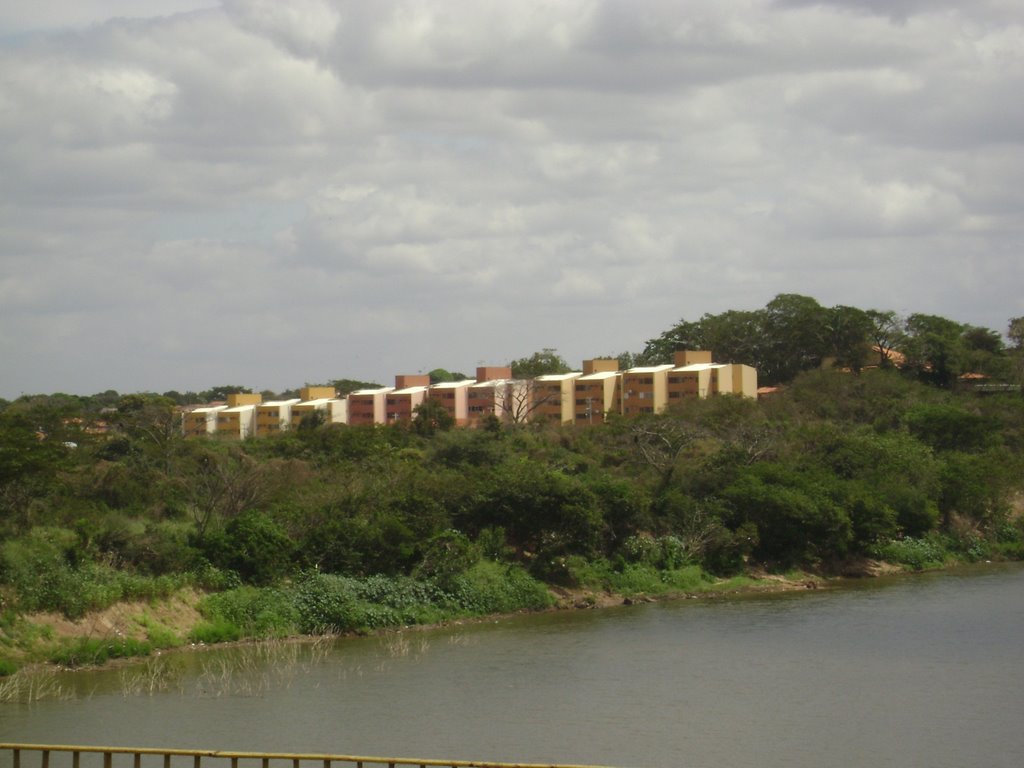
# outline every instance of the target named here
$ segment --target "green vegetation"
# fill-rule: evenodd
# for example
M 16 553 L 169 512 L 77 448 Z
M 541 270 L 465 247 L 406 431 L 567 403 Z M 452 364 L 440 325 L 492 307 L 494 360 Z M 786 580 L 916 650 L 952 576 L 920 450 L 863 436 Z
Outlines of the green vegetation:
M 580 600 L 600 591 L 629 596 L 693 593 L 740 582 L 750 570 L 840 572 L 864 558 L 880 558 L 914 570 L 955 562 L 1024 556 L 1021 504 L 1024 473 L 1024 397 L 1010 387 L 978 391 L 955 384 L 965 364 L 1001 374 L 1008 383 L 1022 370 L 1019 336 L 1008 350 L 993 333 L 925 315 L 898 322 L 890 313 L 821 307 L 807 297 L 781 296 L 760 312 L 731 312 L 675 327 L 647 346 L 647 359 L 670 352 L 673 345 L 711 347 L 717 358 L 761 365 L 786 388 L 758 403 L 730 396 L 688 401 L 662 415 L 612 420 L 599 427 L 493 423 L 481 430 L 456 429 L 426 406 L 411 424 L 364 427 L 321 425 L 244 442 L 182 439 L 171 395 L 102 393 L 89 399 L 58 395 L 19 398 L 0 409 L 0 676 L 26 661 L 48 658 L 79 665 L 181 644 L 186 632 L 143 616 L 139 638 L 66 643 L 23 617 L 45 610 L 73 619 L 125 600 L 159 601 L 187 588 L 203 592 L 203 621 L 187 634 L 192 643 L 339 631 L 355 632 L 546 607 L 553 588 Z M 883 364 L 864 338 L 884 349 L 901 349 L 912 363 L 904 370 Z M 550 349 L 514 365 L 555 371 L 565 363 Z M 841 368 L 818 367 L 826 356 L 841 361 Z

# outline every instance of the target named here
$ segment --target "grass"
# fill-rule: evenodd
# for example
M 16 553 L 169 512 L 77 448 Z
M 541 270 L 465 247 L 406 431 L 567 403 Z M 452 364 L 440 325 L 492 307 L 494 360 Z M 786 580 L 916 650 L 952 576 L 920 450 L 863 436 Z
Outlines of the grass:
M 149 656 L 154 647 L 148 642 L 131 638 L 109 638 L 103 639 L 86 637 L 62 642 L 49 656 L 49 661 L 64 667 L 76 667 L 100 665 L 111 659 Z

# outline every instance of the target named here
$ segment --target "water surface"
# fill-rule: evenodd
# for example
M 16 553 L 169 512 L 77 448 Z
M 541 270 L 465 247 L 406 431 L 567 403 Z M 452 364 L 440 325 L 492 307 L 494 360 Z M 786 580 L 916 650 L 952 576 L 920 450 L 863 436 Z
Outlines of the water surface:
M 591 611 L 555 613 L 378 638 L 348 639 L 323 648 L 275 648 L 272 664 L 259 663 L 251 650 L 175 654 L 162 664 L 164 687 L 150 692 L 138 667 L 66 675 L 61 682 L 76 698 L 25 705 L 0 705 L 0 741 L 368 754 L 526 762 L 564 762 L 630 766 L 1024 766 L 1024 567 L 995 566 L 958 572 L 863 582 L 846 589 L 703 601 L 692 600 Z

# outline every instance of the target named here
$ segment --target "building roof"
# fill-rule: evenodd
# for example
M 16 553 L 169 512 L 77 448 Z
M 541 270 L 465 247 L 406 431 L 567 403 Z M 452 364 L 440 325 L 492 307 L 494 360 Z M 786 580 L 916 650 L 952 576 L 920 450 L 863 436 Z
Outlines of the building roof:
M 386 386 L 384 387 L 359 390 L 349 393 L 349 397 L 354 396 L 364 396 L 385 394 L 394 391 L 395 387 Z
M 475 379 L 465 379 L 465 380 L 449 382 L 440 382 L 431 386 L 430 389 L 451 389 L 462 388 L 472 386 L 477 383 Z
M 673 372 L 697 372 L 709 369 L 725 368 L 727 364 L 717 363 L 699 363 L 673 368 Z
M 259 408 L 270 407 L 278 407 L 297 404 L 301 402 L 299 398 L 277 401 L 268 401 L 263 403 L 258 406 Z
M 624 373 L 631 374 L 637 374 L 656 373 L 670 370 L 674 368 L 674 364 L 662 364 L 662 365 L 639 367 L 629 369 Z
M 318 407 L 326 404 L 334 400 L 334 398 L 319 398 L 315 399 L 296 403 L 295 408 L 308 407 Z
M 196 408 L 188 412 L 193 414 L 198 413 L 204 414 L 207 413 L 213 413 L 221 411 L 226 409 L 228 407 L 225 405 L 217 405 L 215 406 L 204 406 Z
M 601 371 L 579 377 L 578 381 L 589 381 L 604 380 L 620 376 L 622 372 L 618 371 Z
M 562 374 L 548 374 L 539 376 L 535 378 L 536 381 L 549 382 L 562 381 L 574 379 L 582 376 L 582 372 L 578 371 Z
M 428 387 L 420 385 L 421 386 L 413 386 L 395 390 L 388 393 L 389 396 L 404 395 L 408 395 L 425 392 L 427 391 Z
M 518 380 L 510 379 L 490 379 L 483 381 L 478 381 L 473 384 L 471 388 L 482 388 L 494 389 Z

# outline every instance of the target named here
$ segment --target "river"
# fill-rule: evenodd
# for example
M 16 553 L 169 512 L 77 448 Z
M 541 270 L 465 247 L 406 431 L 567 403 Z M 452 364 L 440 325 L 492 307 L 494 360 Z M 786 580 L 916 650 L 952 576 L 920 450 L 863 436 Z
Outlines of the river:
M 842 766 L 1024 766 L 1024 567 L 1015 564 L 858 582 L 842 589 L 709 600 L 690 600 L 598 610 L 551 613 L 426 631 L 305 646 L 277 643 L 268 647 L 167 654 L 144 665 L 58 676 L 64 696 L 31 704 L 0 704 L 0 741 L 366 754 L 528 762 L 564 762 L 647 767 Z

